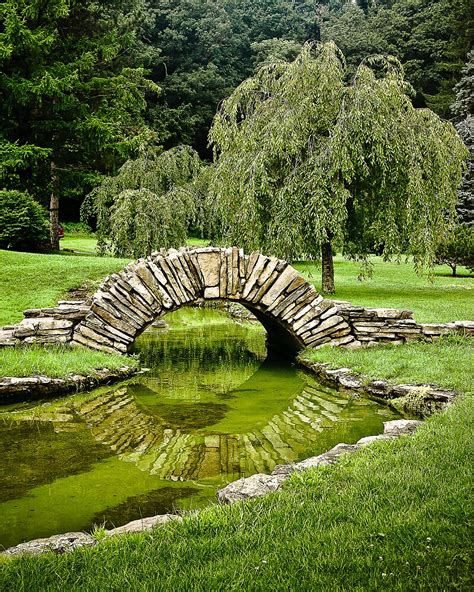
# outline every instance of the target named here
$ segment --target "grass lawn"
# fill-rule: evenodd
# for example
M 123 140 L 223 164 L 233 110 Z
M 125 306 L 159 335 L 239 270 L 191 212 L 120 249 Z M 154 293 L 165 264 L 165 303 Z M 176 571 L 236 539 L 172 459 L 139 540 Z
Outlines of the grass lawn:
M 213 507 L 186 518 L 182 524 L 172 523 L 151 533 L 116 538 L 103 543 L 99 547 L 68 554 L 5 560 L 0 566 L 0 589 L 22 592 L 71 590 L 88 592 L 110 590 L 138 591 L 283 590 L 343 592 L 349 591 L 472 590 L 472 568 L 468 551 L 472 542 L 469 517 L 472 506 L 472 479 L 473 453 L 471 428 L 474 412 L 474 399 L 464 396 L 445 413 L 432 417 L 411 437 L 377 443 L 342 461 L 340 465 L 318 469 L 294 476 L 284 491 L 255 501 L 224 507 Z
M 38 375 L 54 378 L 67 376 L 73 374 L 93 374 L 95 369 L 106 368 L 114 370 L 126 365 L 135 367 L 139 364 L 135 358 L 109 354 L 80 347 L 54 346 L 29 346 L 18 348 L 0 348 L 0 376 L 7 376 L 24 377 Z
M 88 254 L 95 255 L 96 251 L 97 241 L 94 235 L 77 233 L 65 233 L 65 237 L 61 239 L 60 244 L 61 250 L 72 251 L 78 254 Z M 197 246 L 204 247 L 209 245 L 209 240 L 196 237 L 189 237 L 185 244 L 188 246 Z
M 411 263 L 394 263 L 384 262 L 378 257 L 373 257 L 374 269 L 373 278 L 362 281 L 357 280 L 360 268 L 357 263 L 348 261 L 338 255 L 335 259 L 335 282 L 336 290 L 335 299 L 346 300 L 362 306 L 396 308 L 412 310 L 418 322 L 448 322 L 454 320 L 472 319 L 474 311 L 474 277 L 461 268 L 460 273 L 465 272 L 462 277 L 451 277 L 447 266 L 439 266 L 435 268 L 434 282 L 430 282 L 427 276 L 418 276 L 414 271 Z M 301 273 L 319 289 L 321 284 L 321 269 L 311 262 L 300 262 L 294 265 Z
M 60 241 L 60 247 L 62 251 L 72 251 L 78 254 L 85 254 L 96 255 L 96 249 L 97 241 L 93 235 L 83 235 L 76 233 L 69 234 L 66 234 Z
M 104 258 L 84 256 L 47 255 L 15 252 L 11 251 L 0 251 L 0 326 L 20 321 L 23 317 L 22 313 L 24 309 L 44 307 L 55 305 L 59 299 L 68 297 L 68 291 L 86 285 L 93 291 L 107 274 L 121 270 L 128 263 L 127 259 Z
M 385 379 L 395 383 L 429 383 L 471 394 L 474 390 L 472 370 L 474 366 L 474 339 L 466 337 L 450 336 L 433 343 L 414 342 L 401 346 L 381 346 L 351 351 L 338 348 L 325 347 L 315 350 L 308 349 L 303 352 L 301 356 L 312 361 L 328 363 L 334 368 L 348 367 L 370 379 Z

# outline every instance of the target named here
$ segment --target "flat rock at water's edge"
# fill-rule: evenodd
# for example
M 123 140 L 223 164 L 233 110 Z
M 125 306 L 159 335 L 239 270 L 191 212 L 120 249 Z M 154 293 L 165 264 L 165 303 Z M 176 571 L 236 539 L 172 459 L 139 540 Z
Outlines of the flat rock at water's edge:
M 416 420 L 406 420 L 402 419 L 400 420 L 396 420 L 384 422 L 384 435 L 390 435 L 397 436 L 409 434 L 413 433 L 422 423 L 422 421 Z
M 93 547 L 99 542 L 90 535 L 80 532 L 72 532 L 53 536 L 48 538 L 42 538 L 23 543 L 10 548 L 3 552 L 4 555 L 15 556 L 17 555 L 28 554 L 38 555 L 43 553 L 52 552 L 59 554 L 70 552 L 79 547 Z
M 181 516 L 170 514 L 165 514 L 136 520 L 106 532 L 107 536 L 111 536 L 132 533 L 137 533 L 150 530 L 157 526 L 162 525 L 175 520 L 181 521 L 182 520 Z
M 222 503 L 232 503 L 238 501 L 249 499 L 266 495 L 279 489 L 280 485 L 288 477 L 284 475 L 276 475 L 256 474 L 246 478 L 242 478 L 229 484 L 218 492 L 218 500 Z

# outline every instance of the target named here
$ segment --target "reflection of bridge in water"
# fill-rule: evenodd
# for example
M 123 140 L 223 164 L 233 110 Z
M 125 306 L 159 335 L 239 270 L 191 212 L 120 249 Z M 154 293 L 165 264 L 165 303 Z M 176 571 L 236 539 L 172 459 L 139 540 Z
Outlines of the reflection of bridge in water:
M 149 413 L 125 387 L 80 403 L 74 403 L 74 411 L 88 427 L 95 440 L 108 447 L 124 461 L 132 462 L 141 470 L 158 476 L 164 480 L 195 480 L 225 476 L 234 478 L 255 473 L 270 472 L 277 463 L 295 461 L 312 452 L 318 453 L 340 440 L 340 433 L 347 434 L 348 422 L 358 421 L 356 409 L 364 414 L 364 407 L 358 405 L 356 401 L 326 392 L 320 387 L 307 384 L 283 411 L 274 415 L 264 426 L 247 433 L 237 434 L 187 433 L 183 430 L 170 428 L 159 415 Z M 66 423 L 63 429 L 74 429 L 74 424 Z M 56 430 L 62 430 L 60 422 L 55 425 Z

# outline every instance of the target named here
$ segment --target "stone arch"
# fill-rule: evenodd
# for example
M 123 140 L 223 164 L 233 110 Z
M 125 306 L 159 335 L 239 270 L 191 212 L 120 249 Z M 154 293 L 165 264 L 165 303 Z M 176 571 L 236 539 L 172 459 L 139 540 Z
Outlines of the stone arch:
M 293 267 L 283 260 L 256 252 L 246 255 L 242 249 L 208 247 L 163 250 L 128 265 L 119 273 L 107 277 L 93 298 L 90 310 L 83 321 L 76 326 L 73 336 L 74 342 L 111 353 L 125 353 L 130 350 L 135 340 L 156 318 L 181 307 L 205 300 L 228 300 L 240 303 L 253 313 L 267 330 L 269 348 L 296 352 L 307 346 L 315 347 L 330 342 L 336 345 L 345 345 L 354 340 L 349 326 L 332 302 L 324 299 Z

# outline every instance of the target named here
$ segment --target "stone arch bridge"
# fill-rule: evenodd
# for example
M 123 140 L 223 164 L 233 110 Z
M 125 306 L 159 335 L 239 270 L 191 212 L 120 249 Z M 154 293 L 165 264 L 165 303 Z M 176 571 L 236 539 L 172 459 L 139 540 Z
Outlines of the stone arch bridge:
M 246 255 L 241 249 L 208 247 L 161 251 L 127 266 L 121 272 L 107 277 L 93 298 L 89 312 L 74 329 L 73 341 L 92 348 L 114 353 L 124 353 L 129 350 L 138 336 L 157 318 L 180 307 L 202 301 L 228 300 L 240 303 L 255 315 L 267 331 L 269 348 L 295 352 L 307 346 L 315 347 L 331 341 L 335 345 L 345 345 L 354 341 L 350 326 L 332 302 L 325 300 L 288 262 L 256 252 Z

